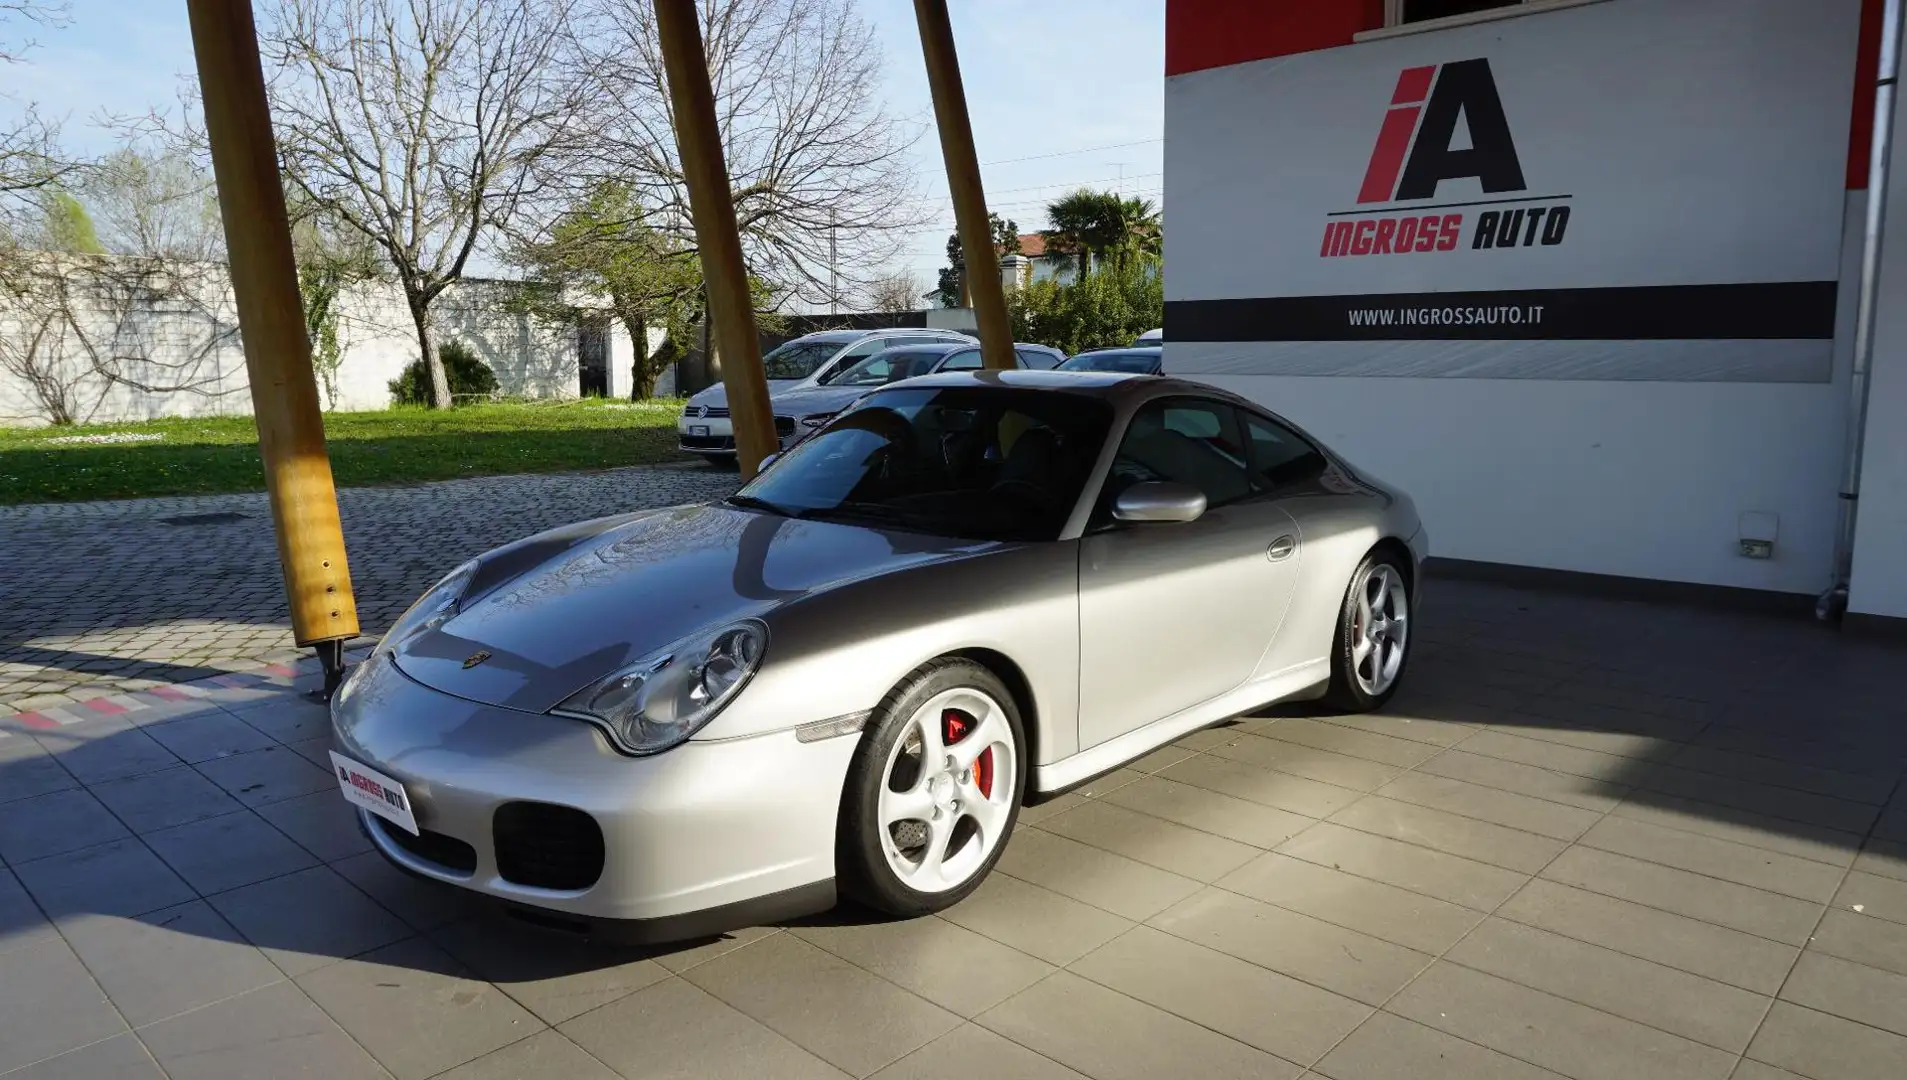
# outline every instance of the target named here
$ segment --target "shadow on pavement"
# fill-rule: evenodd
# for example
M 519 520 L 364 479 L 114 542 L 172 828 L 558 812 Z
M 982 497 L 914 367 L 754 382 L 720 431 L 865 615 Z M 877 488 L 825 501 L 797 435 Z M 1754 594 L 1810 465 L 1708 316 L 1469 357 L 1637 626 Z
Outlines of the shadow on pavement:
M 1346 806 L 1412 772 L 1471 795 L 1504 792 L 1603 815 L 1621 803 L 1630 816 L 1771 851 L 1815 851 L 1845 866 L 1872 835 L 1907 840 L 1907 805 L 1892 800 L 1907 760 L 1907 722 L 1897 688 L 1907 650 L 1842 636 L 1794 620 L 1618 602 L 1439 580 L 1426 588 L 1405 688 L 1383 713 L 1345 718 L 1302 703 L 1264 710 L 1186 740 L 1184 754 L 1209 773 L 1170 763 L 1155 766 L 1158 776 L 1252 800 L 1255 783 L 1298 777 L 1341 789 Z M 365 844 L 326 767 L 327 726 L 323 708 L 298 699 L 291 679 L 131 717 L 102 717 L 51 730 L 4 729 L 0 742 L 0 953 L 33 941 L 55 922 L 85 960 L 88 940 L 126 922 L 218 946 L 247 941 L 293 978 L 342 959 L 487 979 L 507 987 L 629 969 L 648 960 L 672 970 L 760 935 L 759 929 L 661 949 L 613 948 L 491 917 L 464 892 L 397 872 Z M 204 950 L 148 941 L 133 953 L 195 964 Z M 874 921 L 871 913 L 848 906 L 809 921 L 818 926 Z

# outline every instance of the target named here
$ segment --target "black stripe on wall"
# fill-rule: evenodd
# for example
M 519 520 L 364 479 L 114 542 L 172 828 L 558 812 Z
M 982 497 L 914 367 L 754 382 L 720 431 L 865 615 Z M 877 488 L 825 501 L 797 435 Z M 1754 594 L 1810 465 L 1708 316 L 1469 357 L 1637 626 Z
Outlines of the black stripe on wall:
M 1646 340 L 1833 339 L 1838 285 L 1833 281 L 1348 295 L 1168 301 L 1165 306 L 1165 339 L 1174 342 L 1334 341 L 1357 340 Z

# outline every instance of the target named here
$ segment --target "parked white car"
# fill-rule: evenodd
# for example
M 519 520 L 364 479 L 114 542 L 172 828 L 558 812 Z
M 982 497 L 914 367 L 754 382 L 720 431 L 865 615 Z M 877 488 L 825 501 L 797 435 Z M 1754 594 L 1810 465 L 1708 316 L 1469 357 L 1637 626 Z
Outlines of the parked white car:
M 870 331 L 856 330 L 821 331 L 796 338 L 770 351 L 762 360 L 771 396 L 784 392 L 827 385 L 829 380 L 858 362 L 892 347 L 907 344 L 974 344 L 976 339 L 954 330 L 890 329 Z M 692 396 L 678 419 L 679 448 L 722 464 L 733 459 L 736 451 L 725 387 L 719 382 Z M 792 433 L 792 429 L 780 432 L 784 439 Z

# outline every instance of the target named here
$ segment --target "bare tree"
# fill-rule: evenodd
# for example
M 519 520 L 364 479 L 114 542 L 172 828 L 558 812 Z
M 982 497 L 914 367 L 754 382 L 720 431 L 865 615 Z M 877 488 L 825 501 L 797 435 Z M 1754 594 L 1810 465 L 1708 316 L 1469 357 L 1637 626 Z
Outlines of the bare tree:
M 887 114 L 883 104 L 881 49 L 853 0 L 703 0 L 702 31 L 740 232 L 751 271 L 793 298 L 824 304 L 837 293 L 830 288 L 830 264 L 842 269 L 839 291 L 851 292 L 867 283 L 859 268 L 879 266 L 891 256 L 904 230 L 921 222 L 908 152 L 921 130 Z M 692 246 L 692 230 L 652 0 L 583 0 L 590 16 L 579 22 L 579 47 L 594 75 L 593 156 L 599 174 L 636 184 L 643 202 Z
M 223 260 L 223 236 L 213 179 L 190 154 L 178 149 L 153 149 L 127 144 L 85 169 L 77 186 L 106 250 L 114 253 L 183 262 L 217 262 Z
M 918 278 L 912 272 L 900 271 L 875 278 L 864 291 L 865 302 L 870 310 L 883 313 L 896 313 L 920 310 L 923 306 L 924 293 Z
M 270 89 L 284 169 L 295 194 L 374 241 L 404 292 L 438 408 L 451 404 L 449 384 L 432 338 L 430 307 L 459 278 L 480 246 L 538 192 L 551 158 L 571 137 L 582 94 L 575 61 L 568 53 L 569 0 L 276 0 L 266 13 L 260 39 L 273 67 Z
M 38 217 L 41 193 L 72 173 L 75 166 L 60 151 L 58 125 L 40 115 L 34 102 L 22 102 L 17 116 L 0 127 L 0 228 L 11 234 L 22 213 Z M 30 35 L 34 29 L 57 29 L 65 26 L 70 15 L 67 0 L 0 0 L 0 64 L 20 63 L 37 43 L 31 36 L 15 36 L 23 32 Z

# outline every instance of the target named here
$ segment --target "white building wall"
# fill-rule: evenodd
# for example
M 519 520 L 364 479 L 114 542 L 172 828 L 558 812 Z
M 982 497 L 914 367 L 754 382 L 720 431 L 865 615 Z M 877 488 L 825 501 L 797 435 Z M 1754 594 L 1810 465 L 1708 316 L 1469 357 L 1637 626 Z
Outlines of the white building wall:
M 1504 21 L 1176 75 L 1167 85 L 1168 302 L 1252 303 L 1258 340 L 1222 341 L 1208 328 L 1168 325 L 1165 370 L 1238 391 L 1282 413 L 1415 498 L 1440 557 L 1812 595 L 1830 582 L 1864 198 L 1843 184 L 1858 2 L 1841 0 L 1797 7 L 1770 0 L 1618 0 Z M 1399 72 L 1487 57 L 1501 90 L 1531 198 L 1574 198 L 1567 244 L 1518 252 L 1473 252 L 1470 231 L 1449 255 L 1327 259 L 1318 239 L 1328 220 L 1409 213 L 1408 198 L 1364 200 L 1359 188 Z M 1387 295 L 1433 296 L 1439 292 L 1602 289 L 1828 281 L 1838 279 L 1832 340 L 1738 337 L 1478 341 L 1310 337 L 1329 302 L 1381 307 Z M 1739 555 L 1743 514 L 1779 515 L 1773 559 Z M 1876 396 L 1875 417 L 1907 398 L 1907 311 L 1900 310 L 1895 381 Z M 1466 180 L 1440 188 L 1438 213 L 1478 215 Z M 1598 84 L 1614 55 L 1624 57 L 1622 86 Z M 1906 492 L 1892 503 L 1896 538 L 1907 519 Z M 1785 132 L 1780 138 L 1735 138 L 1758 125 Z M 1628 36 L 1624 26 L 1648 20 L 1655 37 Z M 1907 437 L 1881 450 L 1907 459 Z
M 251 401 L 235 306 L 221 267 L 205 267 L 191 303 L 171 303 L 135 316 L 103 309 L 85 318 L 87 332 L 98 339 L 113 331 L 126 340 L 116 353 L 151 356 L 152 361 L 121 360 L 126 383 L 87 375 L 80 420 L 105 423 L 200 415 L 250 415 Z M 476 281 L 454 287 L 437 300 L 433 313 L 436 341 L 464 341 L 495 371 L 503 395 L 542 399 L 576 397 L 581 386 L 575 331 L 546 326 L 529 316 L 501 311 L 495 291 L 506 285 Z M 391 405 L 389 385 L 418 354 L 417 332 L 397 285 L 376 283 L 347 290 L 336 303 L 342 360 L 329 388 L 320 378 L 320 399 L 330 411 L 377 410 Z M 40 407 L 25 382 L 0 368 L 0 424 L 44 423 Z M 21 334 L 20 309 L 0 309 L 0 332 L 12 348 Z M 70 348 L 64 363 L 84 371 L 83 353 Z
M 1878 297 L 1853 568 L 1848 610 L 1858 614 L 1907 618 L 1907 151 L 1907 112 L 1897 111 Z
M 1443 557 L 1583 572 L 1798 593 L 1818 592 L 1830 582 L 1865 197 L 1852 191 L 1848 199 L 1833 378 L 1831 383 L 1626 382 L 1373 377 L 1192 376 L 1258 400 L 1311 432 L 1354 462 L 1411 493 L 1431 533 L 1433 554 Z M 1740 516 L 1753 511 L 1780 515 L 1774 558 L 1746 559 L 1738 553 Z M 1200 352 L 1231 347 L 1168 342 L 1167 369 L 1199 367 Z M 1907 361 L 1907 310 L 1902 310 L 1900 342 Z M 1907 519 L 1907 493 L 1896 510 Z

